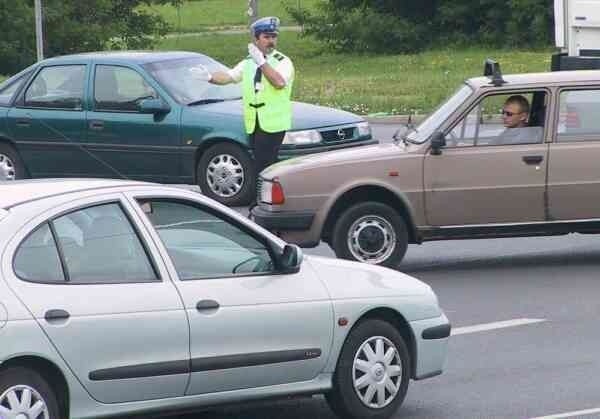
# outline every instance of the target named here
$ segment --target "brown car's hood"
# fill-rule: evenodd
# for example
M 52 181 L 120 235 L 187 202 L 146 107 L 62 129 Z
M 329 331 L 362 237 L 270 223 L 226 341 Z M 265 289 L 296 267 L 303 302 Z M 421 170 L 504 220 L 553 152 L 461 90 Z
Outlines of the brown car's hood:
M 318 167 L 332 167 L 342 165 L 346 166 L 359 162 L 363 164 L 371 160 L 376 160 L 392 156 L 398 156 L 407 152 L 408 148 L 401 144 L 386 143 L 327 152 L 308 155 L 279 162 L 271 166 L 261 173 L 261 176 L 268 179 L 284 175 L 288 175 L 292 173 Z

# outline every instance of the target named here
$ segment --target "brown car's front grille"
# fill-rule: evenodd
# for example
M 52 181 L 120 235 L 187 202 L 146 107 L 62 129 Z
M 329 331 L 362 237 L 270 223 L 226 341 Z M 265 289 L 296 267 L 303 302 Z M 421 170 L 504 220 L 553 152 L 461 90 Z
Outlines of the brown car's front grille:
M 343 128 L 332 130 L 320 131 L 324 142 L 333 142 L 353 140 L 355 135 L 355 130 L 354 126 L 349 128 Z

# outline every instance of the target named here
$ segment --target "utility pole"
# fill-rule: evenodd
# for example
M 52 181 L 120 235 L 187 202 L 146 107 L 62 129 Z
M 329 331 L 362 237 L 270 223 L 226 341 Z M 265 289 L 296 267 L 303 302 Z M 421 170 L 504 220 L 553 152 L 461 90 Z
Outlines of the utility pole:
M 35 15 L 36 37 L 36 41 L 37 57 L 38 61 L 42 61 L 44 57 L 43 44 L 44 46 L 43 33 L 43 25 L 42 0 L 35 0 Z
M 251 24 L 257 20 L 258 18 L 258 4 L 259 0 L 248 0 L 248 10 L 247 12 L 249 17 L 250 23 Z

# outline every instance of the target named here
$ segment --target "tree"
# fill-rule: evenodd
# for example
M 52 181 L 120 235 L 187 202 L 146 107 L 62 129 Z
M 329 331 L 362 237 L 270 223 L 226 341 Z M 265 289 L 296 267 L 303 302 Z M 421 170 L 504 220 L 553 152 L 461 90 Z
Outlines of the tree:
M 476 44 L 499 46 L 517 46 L 522 47 L 548 45 L 552 38 L 552 27 L 553 9 L 551 0 L 508 0 L 504 1 L 490 0 L 327 0 L 320 4 L 315 12 L 292 6 L 288 7 L 289 12 L 295 20 L 305 28 L 305 34 L 314 36 L 335 50 L 351 52 L 404 53 L 422 50 L 432 46 L 441 46 L 451 44 L 467 45 Z
M 164 4 L 179 4 L 181 0 L 44 0 L 44 11 L 45 55 L 49 57 L 72 53 L 110 49 L 139 49 L 151 47 L 156 37 L 164 35 L 169 29 L 168 24 L 159 16 L 140 8 L 141 5 Z M 3 35 L 0 39 L 0 73 L 11 74 L 35 61 L 35 34 L 33 0 L 0 0 L 0 25 L 3 29 Z

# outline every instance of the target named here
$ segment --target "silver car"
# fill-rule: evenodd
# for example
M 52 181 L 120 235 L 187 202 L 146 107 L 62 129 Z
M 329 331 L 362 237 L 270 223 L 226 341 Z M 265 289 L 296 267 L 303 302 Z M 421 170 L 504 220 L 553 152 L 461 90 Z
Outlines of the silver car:
M 295 394 L 309 395 L 323 393 L 338 415 L 349 418 L 390 417 L 404 400 L 410 379 L 422 379 L 442 373 L 451 328 L 430 287 L 412 277 L 381 267 L 303 255 L 298 247 L 287 244 L 234 211 L 194 192 L 146 183 L 89 179 L 0 182 L 0 418 L 5 419 L 36 419 L 85 418 L 168 411 Z

